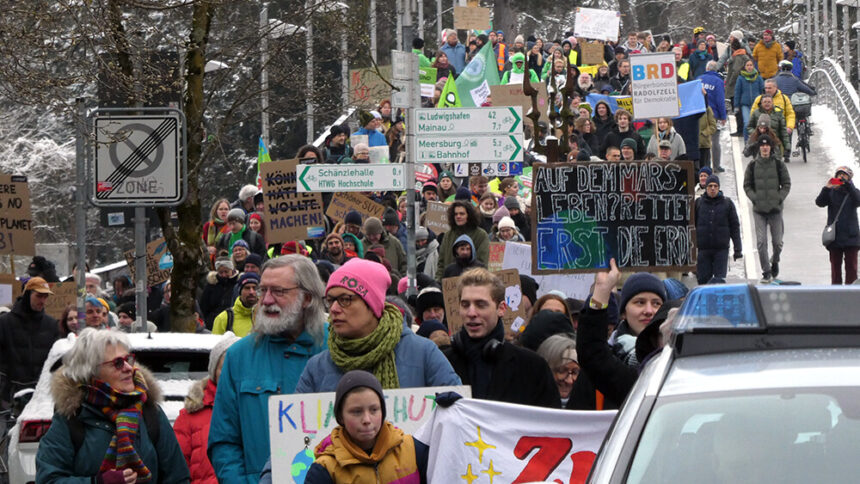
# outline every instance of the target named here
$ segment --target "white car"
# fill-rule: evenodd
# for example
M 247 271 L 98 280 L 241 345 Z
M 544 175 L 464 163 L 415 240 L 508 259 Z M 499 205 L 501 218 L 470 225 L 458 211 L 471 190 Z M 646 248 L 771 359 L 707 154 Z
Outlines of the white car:
M 209 352 L 223 336 L 215 335 L 176 333 L 134 333 L 128 335 L 138 363 L 150 369 L 160 383 L 164 397 L 162 408 L 172 424 L 184 405 L 184 399 L 193 384 L 207 375 Z M 10 484 L 26 484 L 35 482 L 36 466 L 36 455 L 41 437 L 48 431 L 54 412 L 54 404 L 50 389 L 51 372 L 60 366 L 61 358 L 73 346 L 75 337 L 71 335 L 67 338 L 56 341 L 50 350 L 31 400 L 25 407 L 10 431 L 8 467 Z

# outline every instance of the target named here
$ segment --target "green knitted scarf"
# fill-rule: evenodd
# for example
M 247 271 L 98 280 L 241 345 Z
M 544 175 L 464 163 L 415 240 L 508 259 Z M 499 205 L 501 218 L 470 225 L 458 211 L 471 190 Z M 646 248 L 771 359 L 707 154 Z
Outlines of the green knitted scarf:
M 399 310 L 392 304 L 386 303 L 377 328 L 366 337 L 355 339 L 346 339 L 339 336 L 333 331 L 329 332 L 328 347 L 334 364 L 344 372 L 360 369 L 373 373 L 380 382 L 384 389 L 399 388 L 399 379 L 395 363 L 394 349 L 400 340 L 403 323 L 403 317 Z
M 743 71 L 745 70 L 740 71 L 740 75 L 747 79 L 747 80 L 751 82 L 755 81 L 758 76 L 758 72 L 754 69 L 751 71 Z

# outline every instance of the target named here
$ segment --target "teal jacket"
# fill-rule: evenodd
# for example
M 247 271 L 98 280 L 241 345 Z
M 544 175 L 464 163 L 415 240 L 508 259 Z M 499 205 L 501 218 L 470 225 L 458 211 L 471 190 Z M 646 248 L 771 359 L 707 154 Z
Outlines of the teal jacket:
M 271 395 L 293 394 L 300 376 L 311 357 L 327 348 L 325 340 L 318 344 L 308 332 L 304 332 L 292 343 L 282 336 L 261 335 L 253 332 L 231 346 L 226 354 L 216 394 L 210 428 L 207 453 L 220 482 L 239 483 L 256 483 L 270 454 L 268 415 L 268 400 Z
M 115 425 L 97 408 L 84 402 L 84 392 L 59 369 L 52 379 L 52 390 L 56 409 L 50 428 L 40 442 L 36 458 L 36 483 L 93 483 L 115 432 Z M 159 434 L 157 444 L 151 441 L 146 424 L 141 419 L 138 436 L 133 445 L 144 463 L 152 473 L 152 482 L 166 483 L 189 483 L 190 477 L 186 462 L 169 421 L 159 405 Z M 84 432 L 81 447 L 74 452 L 68 419 L 76 414 L 83 425 Z M 148 399 L 145 405 L 157 405 L 162 396 L 158 385 L 151 373 L 141 368 L 148 386 Z

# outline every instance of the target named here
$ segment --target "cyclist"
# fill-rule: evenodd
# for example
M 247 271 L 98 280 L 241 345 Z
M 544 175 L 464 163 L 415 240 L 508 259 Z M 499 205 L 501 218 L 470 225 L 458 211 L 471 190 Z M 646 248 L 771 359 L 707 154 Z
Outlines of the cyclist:
M 799 78 L 791 72 L 795 65 L 790 61 L 784 60 L 779 63 L 779 71 L 777 75 L 773 77 L 776 82 L 779 89 L 784 95 L 790 97 L 797 92 L 801 92 L 812 96 L 817 94 L 816 89 Z M 809 114 L 802 109 L 796 109 L 796 123 L 805 119 Z M 798 150 L 794 150 L 791 154 L 795 156 L 799 155 Z M 793 136 L 789 135 L 789 140 L 793 141 Z M 787 147 L 786 153 L 790 152 L 790 147 Z

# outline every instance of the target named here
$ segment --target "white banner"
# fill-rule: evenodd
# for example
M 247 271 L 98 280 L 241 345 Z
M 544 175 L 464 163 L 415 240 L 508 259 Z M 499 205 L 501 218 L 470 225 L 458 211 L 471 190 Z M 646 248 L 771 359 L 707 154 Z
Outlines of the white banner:
M 413 435 L 417 439 L 429 445 L 428 482 L 433 483 L 521 483 L 547 481 L 570 483 L 583 483 L 586 478 L 603 439 L 617 411 L 581 411 L 555 410 L 483 400 L 461 399 L 448 408 L 438 408 L 431 419 Z
M 674 118 L 678 116 L 680 107 L 674 53 L 669 52 L 665 53 L 630 55 L 633 110 L 637 119 L 664 117 Z
M 578 7 L 575 17 L 574 36 L 579 38 L 583 38 L 617 42 L 620 22 L 620 11 L 603 10 Z
M 338 425 L 334 415 L 334 392 L 304 394 L 276 395 L 269 398 L 269 424 L 270 442 L 273 476 L 273 482 L 302 484 L 308 469 L 314 460 L 313 449 Z M 435 400 L 435 393 L 452 391 L 464 395 L 471 396 L 471 388 L 467 386 L 455 386 L 453 387 L 429 387 L 385 390 L 386 404 L 386 419 L 407 433 L 413 433 L 426 422 L 430 420 L 436 407 Z
M 589 295 L 591 286 L 594 280 L 594 275 L 586 273 L 572 274 L 533 275 L 531 271 L 532 263 L 532 252 L 530 243 L 506 242 L 502 265 L 502 269 L 517 269 L 521 275 L 528 275 L 536 280 L 539 285 L 537 295 L 539 297 L 553 290 L 558 290 L 562 292 L 568 297 L 583 300 Z

